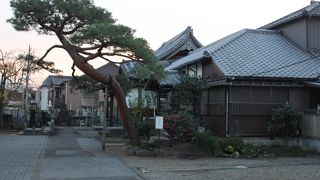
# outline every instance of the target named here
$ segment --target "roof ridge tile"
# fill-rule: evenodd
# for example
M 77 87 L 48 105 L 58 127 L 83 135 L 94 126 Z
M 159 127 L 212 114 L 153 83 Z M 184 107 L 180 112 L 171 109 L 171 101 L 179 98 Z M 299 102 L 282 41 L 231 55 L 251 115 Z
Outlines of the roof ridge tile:
M 311 15 L 310 12 L 320 5 L 320 2 L 315 1 L 317 2 L 312 3 L 307 6 L 300 9 L 280 18 L 265 25 L 259 28 L 260 29 L 270 29 L 274 27 L 288 22 L 296 19 L 303 16 L 307 16 Z M 320 11 L 318 14 L 320 15 Z

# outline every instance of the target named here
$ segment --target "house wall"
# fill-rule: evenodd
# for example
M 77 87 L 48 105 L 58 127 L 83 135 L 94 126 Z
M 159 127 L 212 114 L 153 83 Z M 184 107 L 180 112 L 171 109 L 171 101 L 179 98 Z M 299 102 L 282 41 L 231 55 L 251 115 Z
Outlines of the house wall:
M 311 87 L 310 88 L 310 109 L 316 109 L 319 104 L 320 106 L 320 97 L 319 88 Z
M 223 136 L 225 133 L 225 87 L 223 86 L 217 86 L 215 87 L 210 87 L 205 91 L 203 92 L 204 96 L 202 98 L 201 109 L 201 113 L 202 119 L 204 123 L 204 126 L 209 129 L 216 135 Z
M 308 32 L 307 30 L 308 36 L 308 48 L 311 49 L 315 49 L 319 50 L 320 48 L 320 38 L 319 34 L 320 30 L 320 18 L 314 17 L 312 17 L 308 22 Z
M 141 94 L 143 101 L 144 106 L 151 105 L 151 107 L 157 106 L 156 98 L 157 94 L 155 92 L 146 90 L 142 90 Z M 138 98 L 138 88 L 133 88 L 132 90 L 131 88 L 126 97 L 126 101 L 129 108 L 133 107 L 136 103 Z
M 313 50 L 314 49 L 320 49 L 320 38 L 319 34 L 320 28 L 320 18 L 316 17 L 313 17 L 309 18 L 303 18 L 296 20 L 292 22 L 275 28 L 277 30 L 278 30 L 282 31 L 285 36 L 286 37 L 294 42 L 300 47 L 305 50 L 309 49 Z
M 91 106 L 97 107 L 97 100 L 95 94 L 93 95 L 85 95 L 79 90 L 71 90 L 71 87 L 69 83 L 65 83 L 67 84 L 63 87 L 63 91 L 65 91 L 61 94 L 65 97 L 62 99 L 65 99 L 65 104 L 67 108 L 67 110 L 75 111 L 75 114 L 78 115 L 80 114 L 85 115 L 83 111 L 83 108 L 84 106 L 89 107 L 93 107 Z
M 43 111 L 48 111 L 49 109 L 49 89 L 46 87 L 42 87 L 40 90 L 40 109 Z
M 306 110 L 309 106 L 309 95 L 310 93 L 309 88 L 297 87 L 266 86 L 242 86 L 238 85 L 229 87 L 229 102 L 228 108 L 229 114 L 228 133 L 232 135 L 249 136 L 264 136 L 268 135 L 267 128 L 267 123 L 271 116 L 271 109 L 277 107 L 287 101 L 288 101 L 301 110 Z M 202 111 L 202 116 L 206 123 L 207 128 L 211 128 L 216 135 L 225 135 L 225 117 L 226 107 L 225 103 L 226 91 L 226 86 L 210 87 L 207 93 L 207 109 Z
M 212 62 L 212 61 L 207 60 L 202 62 L 202 74 L 204 78 L 205 76 L 208 80 L 209 81 L 215 81 L 225 79 L 225 77 L 224 75 L 218 67 L 213 63 Z
M 320 138 L 320 130 L 319 132 L 320 126 L 320 115 L 315 113 L 316 114 L 305 114 L 304 116 L 302 130 L 302 135 L 308 137 L 316 138 Z
M 285 24 L 281 26 L 276 28 L 276 30 L 279 30 L 283 32 L 284 36 L 296 43 L 298 46 L 306 50 L 307 48 L 307 19 L 303 18 L 304 19 L 299 19 L 287 24 Z
M 188 75 L 192 77 L 202 77 L 203 75 L 203 70 L 202 63 L 200 62 L 197 63 L 189 65 L 182 70 L 183 71 Z

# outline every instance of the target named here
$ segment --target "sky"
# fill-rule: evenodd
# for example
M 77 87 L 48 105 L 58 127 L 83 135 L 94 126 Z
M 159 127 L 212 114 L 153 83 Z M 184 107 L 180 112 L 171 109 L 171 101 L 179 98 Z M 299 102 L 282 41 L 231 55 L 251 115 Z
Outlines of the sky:
M 161 44 L 184 30 L 188 26 L 192 26 L 195 37 L 204 45 L 209 44 L 239 30 L 246 28 L 256 29 L 262 26 L 306 6 L 310 4 L 310 0 L 196 0 L 100 0 L 95 0 L 95 5 L 105 8 L 112 13 L 117 22 L 130 27 L 136 30 L 136 36 L 144 38 L 148 41 L 151 48 L 155 50 L 161 46 Z M 55 44 L 59 44 L 58 40 L 53 36 L 40 35 L 35 32 L 17 32 L 6 20 L 11 17 L 13 13 L 9 4 L 9 0 L 0 0 L 0 50 L 5 53 L 11 52 L 15 53 L 26 52 L 29 45 L 38 57 L 41 57 L 46 50 Z M 54 61 L 57 69 L 63 69 L 63 75 L 71 75 L 72 60 L 68 56 L 63 50 L 54 50 L 47 58 L 47 60 Z M 40 85 L 48 74 L 43 72 L 32 77 L 34 86 Z M 99 62 L 92 64 L 96 67 L 101 66 L 104 62 Z

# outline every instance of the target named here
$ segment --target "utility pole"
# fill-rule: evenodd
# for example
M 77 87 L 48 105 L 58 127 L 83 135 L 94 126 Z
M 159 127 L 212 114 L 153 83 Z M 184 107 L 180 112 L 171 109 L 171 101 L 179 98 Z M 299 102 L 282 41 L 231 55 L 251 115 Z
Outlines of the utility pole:
M 4 129 L 4 125 L 3 112 L 0 112 L 0 129 L 2 130 Z M 5 82 L 4 75 L 5 74 L 1 74 L 0 85 L 0 89 L 4 88 L 2 87 L 4 83 L 4 86 L 5 86 L 4 80 Z M 0 60 L 3 61 L 4 61 L 4 58 L 2 50 L 0 48 L 1 58 Z M 3 107 L 2 106 L 1 111 L 3 111 Z M 2 93 L 0 93 L 0 96 L 2 96 Z
M 107 110 L 108 94 L 108 87 L 107 85 L 103 86 L 105 87 L 104 104 L 103 109 L 103 116 L 102 114 L 103 120 L 103 126 L 102 141 L 102 148 L 103 152 L 105 151 L 106 135 L 106 124 L 107 114 Z
M 31 48 L 29 44 L 29 48 L 28 53 L 26 57 L 27 65 L 24 69 L 24 70 L 26 73 L 26 81 L 24 97 L 25 97 L 24 100 L 24 114 L 25 128 L 27 127 L 28 117 L 27 113 L 29 108 L 28 99 L 28 92 L 29 76 L 30 68 L 31 52 Z
M 94 106 L 93 108 L 94 104 L 94 92 L 91 97 L 92 104 L 91 105 L 91 127 L 93 127 L 93 122 L 94 116 L 93 112 L 94 114 Z

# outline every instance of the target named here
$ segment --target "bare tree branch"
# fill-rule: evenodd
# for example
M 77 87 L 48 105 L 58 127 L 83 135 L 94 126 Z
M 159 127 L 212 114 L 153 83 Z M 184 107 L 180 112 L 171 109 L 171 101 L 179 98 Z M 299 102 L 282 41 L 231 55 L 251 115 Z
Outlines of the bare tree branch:
M 38 61 L 43 61 L 44 59 L 50 52 L 52 50 L 55 48 L 58 48 L 65 49 L 64 46 L 60 45 L 55 45 L 51 47 L 46 51 L 46 53 L 37 61 L 40 62 Z

